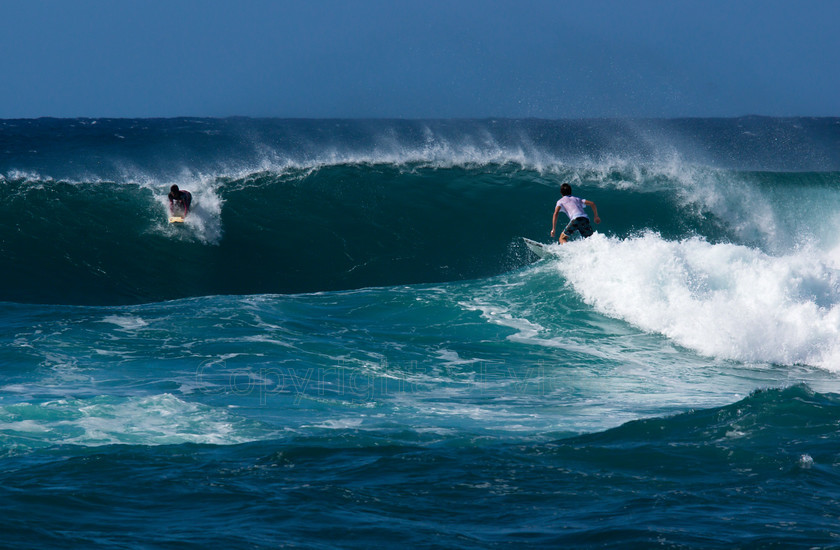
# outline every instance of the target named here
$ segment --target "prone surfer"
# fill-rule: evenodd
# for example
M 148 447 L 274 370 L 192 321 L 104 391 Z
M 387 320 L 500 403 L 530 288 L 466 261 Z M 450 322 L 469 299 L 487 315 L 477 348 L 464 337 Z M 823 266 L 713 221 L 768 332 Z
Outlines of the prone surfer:
M 175 216 L 176 203 L 178 208 L 183 209 L 183 217 L 186 217 L 189 212 L 191 201 L 191 195 L 189 191 L 179 189 L 178 185 L 172 184 L 168 197 L 170 201 L 170 212 Z
M 564 183 L 560 187 L 562 198 L 557 201 L 553 216 L 552 223 L 551 237 L 554 237 L 556 232 L 556 224 L 559 212 L 562 210 L 569 216 L 570 220 L 560 236 L 558 242 L 563 245 L 568 239 L 572 235 L 577 231 L 584 237 L 589 237 L 593 232 L 589 219 L 585 212 L 585 206 L 590 206 L 593 210 L 595 224 L 600 223 L 600 221 L 595 203 L 591 201 L 572 196 L 572 190 L 570 184 Z

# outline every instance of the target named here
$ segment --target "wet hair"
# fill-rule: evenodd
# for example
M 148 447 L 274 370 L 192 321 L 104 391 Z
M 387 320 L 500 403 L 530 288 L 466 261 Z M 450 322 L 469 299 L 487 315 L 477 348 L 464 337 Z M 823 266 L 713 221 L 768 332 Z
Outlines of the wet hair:
M 572 189 L 569 183 L 563 183 L 560 188 L 561 194 L 564 196 L 570 196 L 572 193 Z
M 180 191 L 178 185 L 174 184 L 173 184 L 170 189 L 169 197 L 171 198 L 175 198 L 179 196 L 180 195 Z

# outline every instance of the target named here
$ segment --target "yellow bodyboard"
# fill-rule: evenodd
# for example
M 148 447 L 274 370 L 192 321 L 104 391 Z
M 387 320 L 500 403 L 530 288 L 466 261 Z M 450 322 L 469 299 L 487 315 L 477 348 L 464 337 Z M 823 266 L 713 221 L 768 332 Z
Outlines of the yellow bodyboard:
M 182 223 L 184 222 L 184 218 L 180 216 L 170 216 L 169 219 L 169 223 Z

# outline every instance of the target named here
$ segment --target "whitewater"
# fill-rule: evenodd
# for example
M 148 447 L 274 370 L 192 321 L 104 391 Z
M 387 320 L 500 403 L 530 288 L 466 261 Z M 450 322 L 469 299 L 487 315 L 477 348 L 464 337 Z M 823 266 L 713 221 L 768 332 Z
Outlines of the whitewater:
M 840 538 L 840 392 L 840 119 L 731 119 L 631 120 L 451 120 L 53 119 L 0 121 L 0 494 L 2 547 L 16 548 L 277 547 L 367 548 L 375 545 L 462 548 L 527 547 L 831 547 Z M 551 245 L 542 261 L 527 251 L 522 236 L 550 244 L 551 215 L 563 181 L 597 205 L 602 221 L 592 238 Z M 193 212 L 182 227 L 167 224 L 167 193 L 173 183 L 193 193 Z

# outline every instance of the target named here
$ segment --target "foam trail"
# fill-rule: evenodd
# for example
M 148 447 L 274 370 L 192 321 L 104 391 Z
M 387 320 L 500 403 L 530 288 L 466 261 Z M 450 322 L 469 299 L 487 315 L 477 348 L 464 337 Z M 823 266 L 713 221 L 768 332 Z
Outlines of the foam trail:
M 651 232 L 642 236 L 623 240 L 600 235 L 562 247 L 556 246 L 561 259 L 554 264 L 564 278 L 585 301 L 603 314 L 624 320 L 647 331 L 661 333 L 681 345 L 709 356 L 748 362 L 766 362 L 789 365 L 807 364 L 840 371 L 840 274 L 834 254 L 811 249 L 798 251 L 784 256 L 771 256 L 755 248 L 732 244 L 712 244 L 699 237 L 670 242 Z

